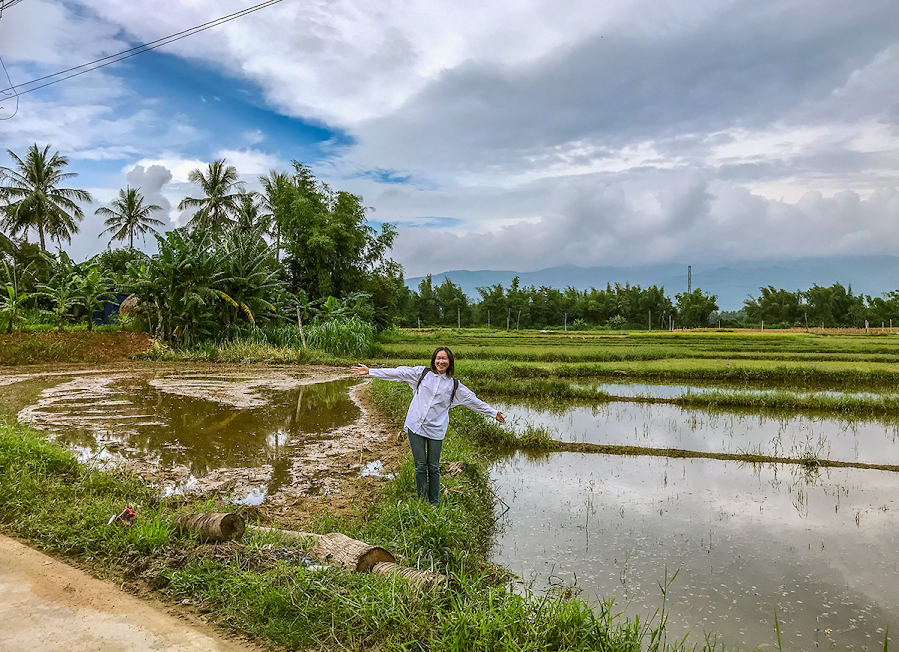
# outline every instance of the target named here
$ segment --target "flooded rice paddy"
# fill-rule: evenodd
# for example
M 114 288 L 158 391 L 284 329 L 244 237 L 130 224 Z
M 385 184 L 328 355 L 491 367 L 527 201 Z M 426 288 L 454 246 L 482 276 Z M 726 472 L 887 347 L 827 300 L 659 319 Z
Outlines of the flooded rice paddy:
M 716 453 L 765 455 L 779 457 L 830 459 L 875 464 L 899 464 L 899 425 L 894 419 L 864 420 L 841 418 L 819 414 L 782 414 L 741 409 L 709 411 L 666 404 L 613 402 L 590 407 L 572 407 L 559 411 L 507 404 L 501 407 L 517 421 L 545 427 L 560 441 L 610 445 L 669 448 Z
M 613 600 L 628 616 L 652 617 L 663 606 L 662 589 L 670 579 L 664 603 L 669 615 L 669 643 L 686 636 L 689 643 L 703 643 L 709 634 L 729 647 L 751 648 L 764 643 L 776 645 L 775 614 L 780 626 L 783 649 L 883 649 L 886 629 L 899 630 L 899 473 L 847 468 L 814 469 L 798 465 L 749 464 L 733 461 L 576 453 L 525 454 L 521 451 L 493 465 L 491 476 L 497 493 L 508 506 L 493 556 L 539 593 L 577 593 L 589 600 Z M 592 408 L 574 407 L 558 411 L 508 404 L 501 407 L 519 422 L 545 426 L 562 441 L 731 453 L 750 452 L 766 455 L 899 464 L 896 425 L 883 421 L 856 422 L 817 415 L 775 415 L 746 411 L 703 411 L 666 404 L 614 402 Z M 693 387 L 622 387 L 611 394 L 672 396 Z

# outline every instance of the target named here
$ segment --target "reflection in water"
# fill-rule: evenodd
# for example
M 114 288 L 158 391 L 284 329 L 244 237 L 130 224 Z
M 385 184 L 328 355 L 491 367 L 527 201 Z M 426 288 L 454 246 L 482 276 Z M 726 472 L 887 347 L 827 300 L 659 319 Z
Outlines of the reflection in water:
M 796 415 L 780 416 L 744 410 L 710 412 L 667 404 L 614 402 L 593 407 L 573 407 L 558 411 L 509 404 L 496 406 L 522 422 L 547 427 L 554 437 L 564 441 L 663 448 L 671 448 L 720 453 L 748 453 L 773 456 L 828 459 L 879 464 L 899 464 L 899 426 L 880 421 L 853 421 L 822 416 Z
M 290 454 L 292 450 L 358 418 L 360 411 L 348 396 L 348 389 L 355 381 L 344 380 L 308 385 L 286 382 L 283 375 L 272 375 L 275 381 L 266 384 L 264 374 L 252 384 L 252 402 L 246 402 L 246 407 L 196 397 L 201 379 L 194 375 L 190 377 L 192 397 L 176 393 L 178 377 L 174 375 L 159 379 L 133 374 L 120 374 L 104 378 L 77 378 L 41 392 L 41 404 L 24 409 L 22 415 L 37 426 L 58 432 L 58 440 L 78 449 L 83 457 L 98 456 L 102 461 L 111 451 L 125 456 L 152 460 L 164 468 L 186 465 L 193 477 L 201 477 L 219 468 L 273 466 L 268 494 L 290 481 Z M 235 392 L 221 384 L 246 382 L 244 378 L 210 378 L 205 388 L 225 393 L 231 401 Z
M 614 598 L 627 615 L 651 616 L 661 604 L 660 584 L 679 571 L 667 594 L 673 635 L 688 635 L 691 642 L 703 642 L 705 632 L 719 632 L 727 646 L 751 647 L 774 642 L 774 615 L 776 610 L 786 649 L 881 647 L 886 627 L 899 632 L 899 532 L 896 513 L 899 474 L 838 468 L 809 473 L 798 467 L 757 466 L 711 460 L 632 457 L 563 453 L 533 459 L 519 453 L 493 466 L 492 475 L 499 496 L 510 506 L 492 558 L 543 590 L 558 580 L 576 583 L 587 599 Z

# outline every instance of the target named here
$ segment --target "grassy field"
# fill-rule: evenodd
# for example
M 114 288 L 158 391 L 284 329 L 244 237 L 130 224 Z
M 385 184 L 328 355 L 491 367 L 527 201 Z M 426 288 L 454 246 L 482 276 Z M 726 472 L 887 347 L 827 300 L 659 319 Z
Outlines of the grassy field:
M 899 390 L 899 335 L 827 334 L 798 332 L 641 332 L 594 335 L 586 333 L 555 334 L 445 329 L 441 330 L 392 332 L 385 335 L 378 355 L 367 360 L 368 364 L 389 366 L 426 364 L 435 346 L 448 345 L 456 356 L 458 377 L 475 391 L 496 398 L 543 398 L 556 401 L 599 402 L 622 399 L 593 386 L 602 382 L 664 382 L 728 385 L 729 390 L 745 387 L 778 390 L 762 396 L 747 392 L 731 391 L 689 396 L 678 399 L 654 399 L 695 407 L 739 407 L 834 412 L 861 417 L 899 413 L 899 399 L 884 395 Z M 824 389 L 872 392 L 874 397 L 828 397 L 807 393 Z

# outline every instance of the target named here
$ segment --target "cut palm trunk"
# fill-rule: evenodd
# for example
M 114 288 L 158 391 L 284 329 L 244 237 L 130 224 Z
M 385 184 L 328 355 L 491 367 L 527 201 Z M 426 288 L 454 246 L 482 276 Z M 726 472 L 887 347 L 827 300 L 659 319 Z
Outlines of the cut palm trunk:
M 181 533 L 185 533 L 198 535 L 201 540 L 215 542 L 220 542 L 242 538 L 245 530 L 245 520 L 237 513 L 216 514 L 177 514 L 172 522 Z
M 394 563 L 386 562 L 376 563 L 372 568 L 371 573 L 386 577 L 393 576 L 397 576 L 406 580 L 415 587 L 423 589 L 435 586 L 446 587 L 447 583 L 447 577 L 441 574 L 434 573 L 430 571 L 409 567 L 398 566 Z
M 383 548 L 352 539 L 340 533 L 330 533 L 320 538 L 310 552 L 312 556 L 323 562 L 330 562 L 360 572 L 369 572 L 376 563 L 387 562 L 394 563 L 395 559 L 393 555 Z

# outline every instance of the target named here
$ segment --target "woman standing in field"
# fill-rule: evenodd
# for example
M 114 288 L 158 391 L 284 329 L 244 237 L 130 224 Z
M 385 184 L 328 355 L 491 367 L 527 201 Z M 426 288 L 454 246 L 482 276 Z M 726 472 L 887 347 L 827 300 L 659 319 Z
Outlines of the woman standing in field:
M 440 458 L 443 442 L 449 423 L 449 409 L 458 405 L 462 405 L 480 414 L 494 418 L 501 423 L 505 423 L 504 414 L 477 398 L 472 391 L 454 378 L 454 359 L 449 347 L 437 347 L 432 356 L 430 366 L 400 367 L 393 369 L 371 369 L 362 364 L 351 367 L 351 373 L 356 376 L 365 376 L 406 383 L 415 392 L 405 420 L 404 429 L 407 434 L 414 460 L 416 491 L 419 498 L 428 500 L 431 505 L 437 505 L 439 501 L 440 483 Z

